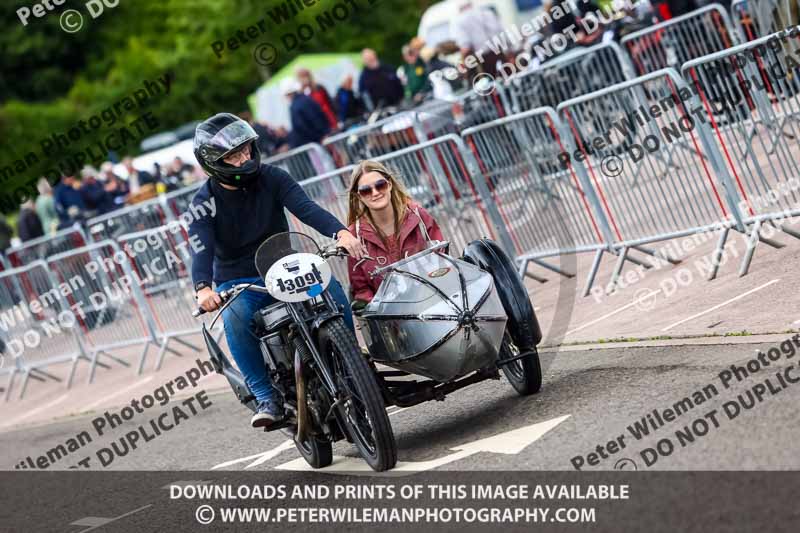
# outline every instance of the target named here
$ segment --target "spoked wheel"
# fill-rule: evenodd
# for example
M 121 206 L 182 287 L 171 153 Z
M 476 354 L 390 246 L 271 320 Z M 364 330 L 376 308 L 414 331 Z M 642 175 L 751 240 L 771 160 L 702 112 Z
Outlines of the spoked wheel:
M 541 389 L 542 381 L 542 374 L 540 361 L 537 349 L 534 347 L 526 351 L 531 352 L 526 356 L 505 365 L 502 368 L 505 375 L 518 394 L 525 396 L 537 393 Z M 499 359 L 506 359 L 518 356 L 522 353 L 519 347 L 516 346 L 507 332 L 500 350 Z
M 394 467 L 397 460 L 396 443 L 381 393 L 374 374 L 359 349 L 354 336 L 341 319 L 335 319 L 322 326 L 319 333 L 319 342 L 322 353 L 330 356 L 336 381 L 341 393 L 348 397 L 339 408 L 348 430 L 361 455 L 374 471 L 384 471 Z

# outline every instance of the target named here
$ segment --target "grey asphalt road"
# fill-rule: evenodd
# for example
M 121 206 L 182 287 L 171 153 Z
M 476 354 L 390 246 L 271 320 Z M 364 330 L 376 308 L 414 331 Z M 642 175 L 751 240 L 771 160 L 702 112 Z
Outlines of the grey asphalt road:
M 440 471 L 523 470 L 573 470 L 576 463 L 585 471 L 618 469 L 659 470 L 779 470 L 800 468 L 797 445 L 800 435 L 795 416 L 800 394 L 800 369 L 795 368 L 800 357 L 781 353 L 769 366 L 751 364 L 748 377 L 734 378 L 724 387 L 719 373 L 731 372 L 731 365 L 744 366 L 760 350 L 765 353 L 777 343 L 598 349 L 544 354 L 545 382 L 541 393 L 522 399 L 504 379 L 481 383 L 450 395 L 444 402 L 427 403 L 404 410 L 390 409 L 401 463 L 429 462 L 419 468 Z M 195 401 L 196 416 L 187 405 L 181 407 L 188 416 L 172 429 L 119 455 L 104 469 L 97 456 L 99 448 L 125 450 L 120 441 L 125 434 L 179 403 L 146 411 L 99 437 L 91 425 L 96 414 L 0 434 L 0 467 L 10 469 L 28 456 L 34 459 L 86 430 L 94 440 L 55 462 L 49 469 L 67 468 L 90 456 L 89 467 L 98 470 L 172 470 L 205 471 L 228 462 L 218 470 L 272 471 L 300 458 L 283 433 L 256 432 L 249 427 L 249 414 L 227 390 L 207 391 L 209 406 L 202 410 Z M 479 452 L 453 459 L 453 450 L 477 440 L 520 430 L 499 440 L 513 441 L 525 427 L 569 416 L 516 453 Z M 650 413 L 659 428 L 637 438 L 635 423 Z M 339 442 L 334 449 L 334 455 L 356 457 L 355 447 Z M 739 395 L 746 404 L 752 396 L 753 407 L 733 409 Z M 664 452 L 652 463 L 657 448 Z

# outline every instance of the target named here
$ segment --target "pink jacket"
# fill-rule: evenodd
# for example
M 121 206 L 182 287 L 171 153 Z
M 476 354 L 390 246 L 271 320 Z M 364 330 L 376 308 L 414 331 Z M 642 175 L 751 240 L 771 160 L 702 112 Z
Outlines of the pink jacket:
M 415 203 L 410 203 L 399 232 L 399 246 L 394 247 L 394 253 L 384 245 L 366 217 L 360 218 L 358 232 L 354 223 L 347 229 L 364 243 L 367 254 L 375 260 L 365 260 L 356 266 L 358 262 L 352 258 L 348 258 L 348 272 L 354 300 L 361 300 L 370 301 L 378 289 L 383 277 L 370 278 L 369 272 L 380 266 L 384 266 L 420 251 L 427 247 L 426 239 L 420 227 L 421 219 L 431 240 L 444 240 L 441 230 L 433 217 L 423 208 Z

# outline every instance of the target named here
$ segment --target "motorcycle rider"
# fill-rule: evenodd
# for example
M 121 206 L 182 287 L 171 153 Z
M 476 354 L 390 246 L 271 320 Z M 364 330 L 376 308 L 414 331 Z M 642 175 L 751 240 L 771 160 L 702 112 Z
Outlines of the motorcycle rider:
M 194 139 L 194 153 L 200 165 L 210 177 L 197 192 L 192 201 L 196 213 L 213 201 L 216 208 L 215 215 L 194 217 L 188 232 L 202 244 L 192 255 L 192 276 L 199 307 L 208 312 L 218 309 L 222 303 L 219 293 L 241 283 L 254 283 L 264 287 L 264 280 L 260 278 L 254 260 L 256 250 L 268 237 L 290 230 L 283 209 L 288 209 L 297 218 L 323 235 L 334 237 L 351 256 L 361 258 L 362 245 L 334 216 L 312 201 L 289 174 L 276 166 L 261 163 L 257 142 L 258 136 L 247 122 L 230 113 L 220 113 L 209 118 L 197 127 Z M 283 418 L 284 413 L 267 372 L 257 338 L 251 329 L 251 318 L 257 310 L 275 301 L 268 295 L 245 290 L 222 312 L 227 343 L 234 358 L 257 402 L 257 411 L 250 422 L 253 427 L 268 426 Z M 329 287 L 331 294 L 344 312 L 346 324 L 352 328 L 352 318 L 345 294 L 334 278 Z

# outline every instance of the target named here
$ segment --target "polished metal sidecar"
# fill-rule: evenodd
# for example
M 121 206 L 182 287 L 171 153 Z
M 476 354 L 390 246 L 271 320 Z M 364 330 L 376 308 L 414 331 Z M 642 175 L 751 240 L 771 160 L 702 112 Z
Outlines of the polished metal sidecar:
M 444 383 L 492 365 L 497 361 L 506 328 L 507 315 L 495 288 L 493 276 L 475 265 L 451 257 L 441 252 L 446 242 L 401 261 L 380 269 L 385 276 L 374 298 L 360 314 L 361 331 L 372 359 L 387 366 Z

